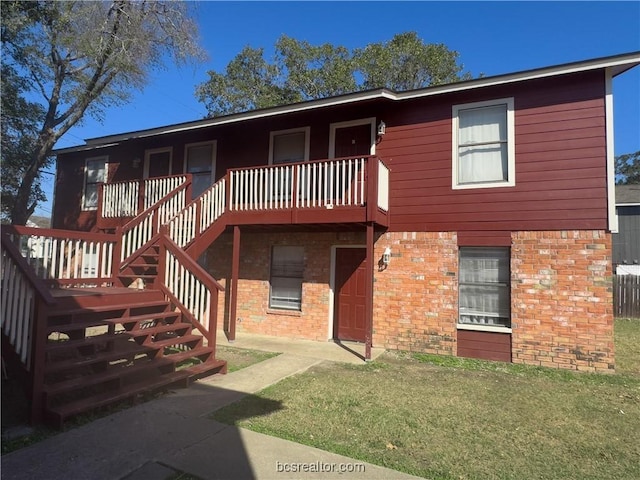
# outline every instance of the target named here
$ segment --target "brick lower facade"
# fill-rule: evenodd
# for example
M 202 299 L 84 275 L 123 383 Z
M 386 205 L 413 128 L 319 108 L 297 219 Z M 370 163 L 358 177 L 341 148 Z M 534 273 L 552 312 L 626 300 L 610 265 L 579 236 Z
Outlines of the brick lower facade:
M 511 275 L 512 279 L 512 362 L 590 371 L 611 371 L 614 367 L 613 320 L 611 254 L 611 235 L 603 231 L 553 231 L 549 232 L 513 232 L 512 237 Z
M 511 258 L 512 362 L 589 371 L 614 371 L 612 288 L 611 283 L 611 235 L 603 231 L 552 231 L 548 232 L 512 232 Z M 366 244 L 363 232 L 284 233 L 241 233 L 240 280 L 238 286 L 237 331 L 324 341 L 332 337 L 331 247 Z M 377 263 L 388 246 L 391 250 L 390 266 L 374 265 L 373 345 L 384 348 L 452 355 L 457 355 L 458 285 L 458 246 L 456 232 L 393 232 L 376 236 L 374 259 Z M 272 245 L 300 245 L 306 247 L 301 313 L 268 309 L 271 249 Z M 207 268 L 224 286 L 229 284 L 231 268 L 232 235 L 224 234 L 207 251 Z M 219 316 L 228 325 L 229 291 L 220 297 Z

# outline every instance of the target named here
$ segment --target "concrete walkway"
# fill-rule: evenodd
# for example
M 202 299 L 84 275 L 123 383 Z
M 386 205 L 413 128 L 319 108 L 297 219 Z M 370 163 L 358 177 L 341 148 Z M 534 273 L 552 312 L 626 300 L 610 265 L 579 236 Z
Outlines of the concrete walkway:
M 97 420 L 87 425 L 60 434 L 24 449 L 2 456 L 2 480 L 20 479 L 81 480 L 166 480 L 180 471 L 205 479 L 411 479 L 415 477 L 288 441 L 217 422 L 208 418 L 213 411 L 263 389 L 289 376 L 302 372 L 323 361 L 363 362 L 357 355 L 364 353 L 363 346 L 288 340 L 253 335 L 241 334 L 232 346 L 284 352 L 278 356 L 227 375 L 201 380 L 191 387 Z M 220 344 L 228 344 L 224 336 L 219 336 Z M 382 350 L 374 349 L 373 356 L 381 354 Z

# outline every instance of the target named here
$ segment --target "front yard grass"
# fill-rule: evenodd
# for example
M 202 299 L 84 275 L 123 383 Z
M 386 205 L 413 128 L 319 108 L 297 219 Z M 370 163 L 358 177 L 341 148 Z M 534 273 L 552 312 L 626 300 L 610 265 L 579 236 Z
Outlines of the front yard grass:
M 286 379 L 256 395 L 216 412 L 215 419 L 412 474 L 433 479 L 520 479 L 527 478 L 550 479 L 640 479 L 640 329 L 640 321 L 616 320 L 618 374 L 614 375 L 582 374 L 550 369 L 429 355 L 387 354 L 376 362 L 359 366 L 324 363 L 298 376 Z M 283 410 L 266 414 L 264 400 L 282 402 Z

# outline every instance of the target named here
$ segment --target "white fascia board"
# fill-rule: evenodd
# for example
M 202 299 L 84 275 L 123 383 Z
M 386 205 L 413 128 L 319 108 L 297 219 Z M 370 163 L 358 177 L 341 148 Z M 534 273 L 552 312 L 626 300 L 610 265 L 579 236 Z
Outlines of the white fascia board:
M 519 72 L 471 80 L 399 93 L 384 89 L 353 93 L 339 96 L 235 114 L 219 117 L 108 136 L 85 139 L 86 145 L 67 149 L 54 150 L 54 153 L 66 153 L 83 148 L 97 148 L 105 143 L 116 144 L 123 141 L 138 138 L 176 133 L 210 127 L 306 111 L 326 107 L 355 103 L 369 100 L 382 99 L 396 101 L 433 96 L 491 86 L 599 69 L 610 68 L 611 75 L 615 76 L 635 66 L 640 64 L 640 51 L 626 54 Z
M 615 188 L 615 165 L 614 142 L 614 128 L 613 123 L 614 119 L 613 110 L 613 73 L 609 67 L 605 71 L 605 96 L 606 150 L 607 184 L 608 229 L 612 233 L 618 233 L 618 216 L 616 211 Z

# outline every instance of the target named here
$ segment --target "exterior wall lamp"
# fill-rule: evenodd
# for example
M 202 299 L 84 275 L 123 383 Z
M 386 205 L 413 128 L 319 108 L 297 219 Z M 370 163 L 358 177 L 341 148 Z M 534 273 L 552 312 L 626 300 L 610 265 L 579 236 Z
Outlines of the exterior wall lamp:
M 380 259 L 378 263 L 378 267 L 379 271 L 383 271 L 387 268 L 390 263 L 391 255 L 391 251 L 390 247 L 386 247 L 381 258 Z
M 384 121 L 380 121 L 377 128 L 377 135 L 380 137 L 384 136 L 386 132 L 386 125 Z
M 135 157 L 132 162 L 132 167 L 136 169 L 140 167 L 141 161 L 142 160 L 138 157 Z

